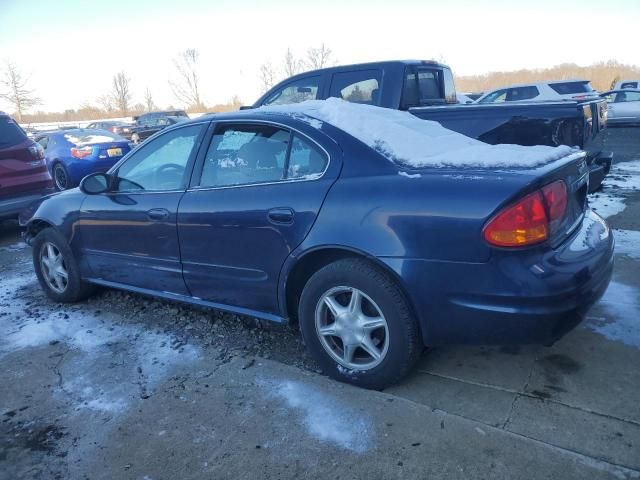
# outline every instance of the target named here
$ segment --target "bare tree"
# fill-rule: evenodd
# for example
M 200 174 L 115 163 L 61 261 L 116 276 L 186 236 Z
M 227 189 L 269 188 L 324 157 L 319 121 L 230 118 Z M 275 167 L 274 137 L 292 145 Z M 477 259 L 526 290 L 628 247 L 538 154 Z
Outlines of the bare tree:
M 146 111 L 150 112 L 156 109 L 156 106 L 153 100 L 153 98 L 151 92 L 148 87 L 147 89 L 146 87 L 144 96 L 145 106 Z
M 319 69 L 328 66 L 331 60 L 332 50 L 323 43 L 317 48 L 312 47 L 307 50 L 307 56 L 305 65 L 311 70 Z
M 270 62 L 265 62 L 267 63 L 262 64 L 260 68 L 260 79 L 262 83 L 262 88 L 264 92 L 268 91 L 275 83 L 276 74 L 274 68 Z
M 204 105 L 200 95 L 199 86 L 198 64 L 199 54 L 196 49 L 191 48 L 182 52 L 174 61 L 177 77 L 175 80 L 170 80 L 169 83 L 177 100 L 182 103 L 187 107 L 192 107 L 204 109 Z
M 108 95 L 103 95 L 97 98 L 96 100 L 98 104 L 105 112 L 110 113 L 115 110 L 112 96 L 107 94 Z
M 122 71 L 113 76 L 112 82 L 112 91 L 111 95 L 116 108 L 124 116 L 128 115 L 131 100 L 130 81 L 129 77 Z
M 0 79 L 0 97 L 12 104 L 15 109 L 18 121 L 21 122 L 25 111 L 41 102 L 39 98 L 34 95 L 33 90 L 27 89 L 28 78 L 25 78 L 13 63 L 7 61 L 4 73 Z
M 284 59 L 284 72 L 287 78 L 295 75 L 301 72 L 304 67 L 304 63 L 301 59 L 297 59 L 294 55 L 290 48 L 287 48 Z

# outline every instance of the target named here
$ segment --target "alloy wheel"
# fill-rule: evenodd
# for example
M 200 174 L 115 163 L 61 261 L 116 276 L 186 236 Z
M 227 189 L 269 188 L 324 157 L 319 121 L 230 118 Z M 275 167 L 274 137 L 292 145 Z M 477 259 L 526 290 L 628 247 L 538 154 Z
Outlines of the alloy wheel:
M 68 185 L 68 180 L 66 172 L 63 166 L 57 163 L 54 169 L 54 179 L 57 190 L 63 190 L 67 189 Z
M 384 359 L 387 353 L 389 345 L 389 332 L 387 322 L 381 310 L 375 302 L 363 292 L 357 288 L 345 286 L 339 286 L 329 290 L 320 297 L 315 310 L 315 329 L 321 344 L 327 353 L 343 367 L 354 370 L 369 370 L 380 364 Z
M 59 249 L 52 242 L 44 242 L 41 248 L 40 255 L 40 261 L 42 273 L 47 286 L 57 293 L 62 293 L 67 289 L 69 277 L 64 258 Z

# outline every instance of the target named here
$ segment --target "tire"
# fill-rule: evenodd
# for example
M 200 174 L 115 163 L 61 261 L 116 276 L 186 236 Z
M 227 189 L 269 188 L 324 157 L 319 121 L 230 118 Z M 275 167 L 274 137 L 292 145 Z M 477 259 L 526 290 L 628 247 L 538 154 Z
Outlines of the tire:
M 65 238 L 54 228 L 46 228 L 38 233 L 32 243 L 32 255 L 34 267 L 39 283 L 48 297 L 57 302 L 70 303 L 81 300 L 89 296 L 93 291 L 93 287 L 81 279 L 78 265 Z M 57 257 L 61 254 L 60 261 L 52 261 L 53 257 Z M 67 278 L 62 275 L 63 270 Z M 46 256 L 48 261 L 42 259 Z
M 55 186 L 56 190 L 60 191 L 65 190 L 71 187 L 71 183 L 69 175 L 66 169 L 62 163 L 58 162 L 54 164 L 52 171 Z
M 396 282 L 382 269 L 363 259 L 350 258 L 337 261 L 324 267 L 311 276 L 303 290 L 299 305 L 299 320 L 301 332 L 308 351 L 325 374 L 337 380 L 361 387 L 380 390 L 397 382 L 408 373 L 420 356 L 423 346 L 418 326 L 407 300 Z M 361 308 L 353 308 L 359 303 Z

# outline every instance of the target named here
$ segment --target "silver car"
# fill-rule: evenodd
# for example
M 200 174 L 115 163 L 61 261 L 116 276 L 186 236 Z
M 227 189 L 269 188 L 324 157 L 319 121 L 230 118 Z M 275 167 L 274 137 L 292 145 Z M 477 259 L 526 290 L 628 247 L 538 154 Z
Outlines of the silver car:
M 624 88 L 626 89 L 614 90 L 602 93 L 601 96 L 607 99 L 608 103 L 608 125 L 640 125 L 640 89 L 634 89 Z

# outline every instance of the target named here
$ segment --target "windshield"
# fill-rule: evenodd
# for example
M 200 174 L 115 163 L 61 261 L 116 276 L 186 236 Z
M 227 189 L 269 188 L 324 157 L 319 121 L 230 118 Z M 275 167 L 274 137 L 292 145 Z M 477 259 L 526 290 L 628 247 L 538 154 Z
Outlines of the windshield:
M 25 133 L 22 130 L 10 117 L 0 117 L 0 147 L 7 147 L 16 145 L 24 141 L 26 137 Z

